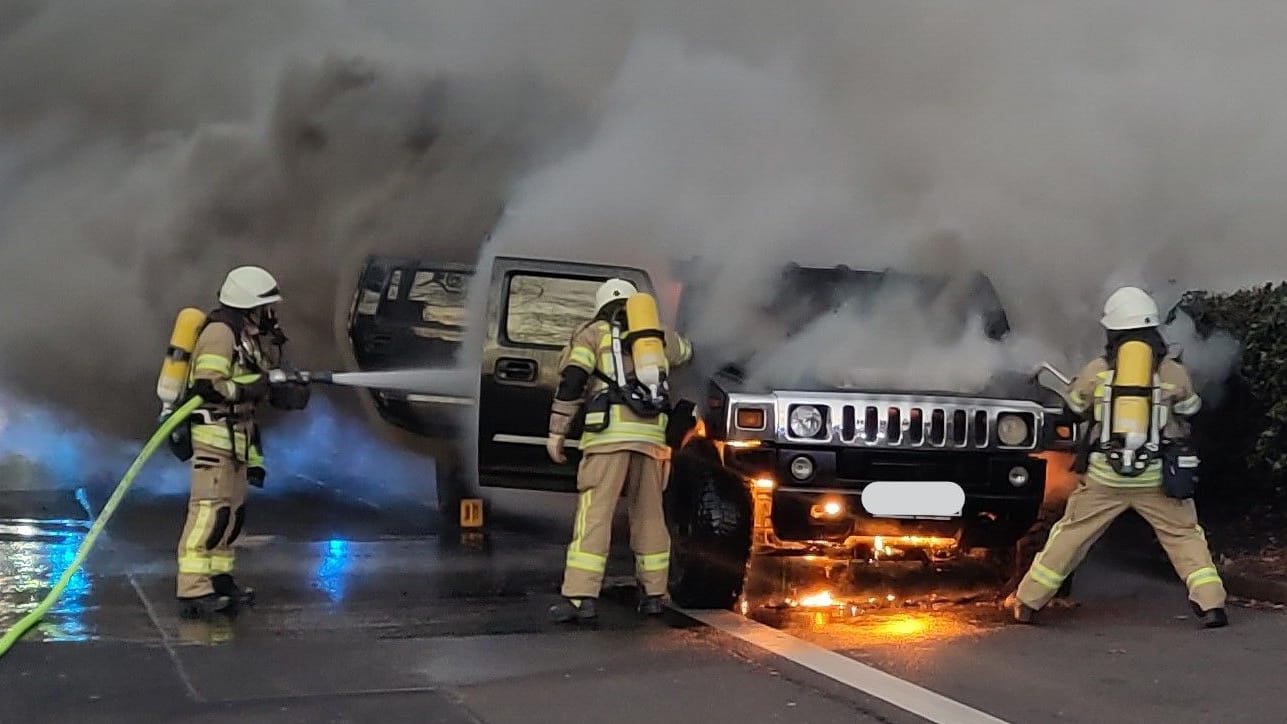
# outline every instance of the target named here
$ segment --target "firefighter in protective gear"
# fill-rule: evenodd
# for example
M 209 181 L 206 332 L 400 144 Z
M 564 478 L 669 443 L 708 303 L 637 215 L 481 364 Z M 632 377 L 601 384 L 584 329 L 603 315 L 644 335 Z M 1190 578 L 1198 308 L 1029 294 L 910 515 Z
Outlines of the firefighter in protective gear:
M 668 401 L 655 409 L 639 402 L 646 394 L 627 399 L 627 386 L 637 393 L 643 387 L 636 377 L 625 321 L 627 300 L 639 293 L 631 282 L 614 278 L 601 285 L 596 296 L 597 313 L 594 318 L 576 329 L 560 360 L 561 379 L 551 410 L 547 448 L 550 458 L 558 463 L 566 462 L 565 441 L 572 420 L 582 408 L 586 407 L 585 428 L 579 445 L 583 454 L 577 477 L 579 499 L 572 540 L 568 547 L 562 590 L 563 600 L 551 607 L 551 618 L 558 622 L 590 621 L 597 617 L 596 604 L 606 569 L 614 511 L 624 489 L 628 500 L 631 543 L 636 559 L 636 574 L 642 593 L 638 610 L 645 615 L 660 615 L 668 580 L 670 542 L 663 509 L 663 493 L 668 480 L 671 450 L 666 439 Z M 691 343 L 673 331 L 652 330 L 664 339 L 666 362 L 671 369 L 691 361 Z
M 1227 625 L 1226 593 L 1199 522 L 1192 497 L 1170 497 L 1163 486 L 1163 462 L 1153 449 L 1181 443 L 1188 435 L 1188 420 L 1202 405 L 1184 365 L 1167 355 L 1167 347 L 1160 333 L 1158 308 L 1146 291 L 1126 286 L 1108 297 L 1101 323 L 1107 333 L 1106 355 L 1091 361 L 1072 381 L 1066 396 L 1068 406 L 1091 422 L 1076 469 L 1084 474 L 1067 502 L 1066 511 L 1007 604 L 1018 622 L 1031 622 L 1036 612 L 1048 603 L 1114 519 L 1130 508 L 1139 513 L 1153 528 L 1180 578 L 1185 582 L 1191 607 L 1208 628 Z M 1150 402 L 1145 408 L 1137 405 L 1142 399 Z
M 177 594 L 181 617 L 194 618 L 252 601 L 253 590 L 240 588 L 232 577 L 235 559 L 233 545 L 244 527 L 247 484 L 263 485 L 264 463 L 255 416 L 257 405 L 270 398 L 275 406 L 300 410 L 307 402 L 307 387 L 296 382 L 270 386 L 267 373 L 278 366 L 285 337 L 277 323 L 274 307 L 282 298 L 275 278 L 261 267 L 243 266 L 230 271 L 219 292 L 219 307 L 209 314 L 192 351 L 188 390 L 205 401 L 190 419 L 192 481 L 187 516 L 178 546 Z

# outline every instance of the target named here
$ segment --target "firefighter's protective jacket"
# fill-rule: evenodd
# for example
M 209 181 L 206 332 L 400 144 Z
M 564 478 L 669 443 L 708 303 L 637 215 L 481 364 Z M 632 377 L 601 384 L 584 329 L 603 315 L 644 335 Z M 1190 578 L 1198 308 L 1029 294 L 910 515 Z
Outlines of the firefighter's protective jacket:
M 562 386 L 552 408 L 550 434 L 566 434 L 568 423 L 584 403 L 605 392 L 610 385 L 598 375 L 611 379 L 615 378 L 611 324 L 603 319 L 596 319 L 579 327 L 560 357 L 559 369 L 565 381 L 569 378 L 569 369 L 579 370 L 585 374 L 573 377 L 586 380 L 581 390 L 567 390 Z M 612 404 L 608 411 L 608 428 L 596 433 L 583 432 L 579 448 L 584 452 L 602 453 L 624 451 L 634 451 L 660 459 L 670 459 L 670 449 L 666 443 L 667 415 L 663 414 L 651 419 L 639 417 L 623 404 Z M 665 345 L 668 363 L 672 369 L 686 364 L 692 357 L 692 345 L 678 333 L 665 330 Z M 622 354 L 626 377 L 633 376 L 633 363 L 627 348 L 623 347 Z
M 206 402 L 193 417 L 192 438 L 194 447 L 221 452 L 253 467 L 263 467 L 263 457 L 258 445 L 254 417 L 257 401 L 246 399 L 244 388 L 259 381 L 267 369 L 271 369 L 274 361 L 261 345 L 257 329 L 249 322 L 245 323 L 239 338 L 231 325 L 214 319 L 201 332 L 193 352 L 192 383 L 207 381 L 223 399 Z
M 1157 372 L 1162 392 L 1162 438 L 1179 439 L 1188 436 L 1188 424 L 1181 418 L 1195 415 L 1201 407 L 1201 399 L 1195 391 L 1189 374 L 1184 366 L 1173 358 L 1165 358 L 1159 366 Z M 1088 435 L 1091 440 L 1099 439 L 1102 402 L 1112 368 L 1104 356 L 1091 361 L 1078 374 L 1069 387 L 1069 406 L 1075 412 L 1082 414 L 1093 409 L 1093 423 Z M 1155 459 L 1145 471 L 1134 477 L 1122 476 L 1115 472 L 1102 452 L 1091 452 L 1087 475 L 1104 484 L 1115 487 L 1151 487 L 1162 485 L 1162 462 Z

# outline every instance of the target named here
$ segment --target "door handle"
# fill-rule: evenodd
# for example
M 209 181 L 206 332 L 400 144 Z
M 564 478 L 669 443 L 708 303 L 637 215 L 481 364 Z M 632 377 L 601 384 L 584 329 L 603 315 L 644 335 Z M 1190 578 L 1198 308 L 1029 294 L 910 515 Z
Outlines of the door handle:
M 535 360 L 510 358 L 502 358 L 496 363 L 495 375 L 498 380 L 506 382 L 534 382 L 537 378 L 538 367 Z

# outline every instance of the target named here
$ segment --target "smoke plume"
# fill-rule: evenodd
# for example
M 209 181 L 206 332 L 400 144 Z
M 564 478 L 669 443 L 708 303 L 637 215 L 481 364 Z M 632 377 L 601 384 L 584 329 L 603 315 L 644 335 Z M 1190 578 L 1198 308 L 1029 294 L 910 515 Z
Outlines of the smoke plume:
M 173 314 L 184 305 L 209 306 L 225 270 L 240 263 L 261 263 L 281 276 L 292 356 L 302 367 L 344 366 L 343 319 L 364 254 L 375 251 L 470 260 L 489 231 L 487 253 L 514 252 L 642 265 L 667 280 L 676 261 L 704 259 L 700 304 L 688 330 L 702 350 L 763 352 L 762 369 L 782 368 L 756 317 L 778 265 L 786 261 L 931 271 L 982 269 L 992 278 L 1017 332 L 1005 347 L 899 339 L 908 376 L 967 381 L 995 366 L 1028 366 L 1038 355 L 1074 367 L 1101 344 L 1095 320 L 1104 296 L 1118 283 L 1143 283 L 1167 305 L 1188 288 L 1224 288 L 1287 274 L 1278 234 L 1286 225 L 1287 94 L 1281 93 L 1287 10 L 1276 4 L 1143 0 L 1133 3 L 942 3 L 728 0 L 625 2 L 491 0 L 210 2 L 21 0 L 0 8 L 0 382 L 12 395 L 74 415 L 89 428 L 139 434 L 151 426 L 153 381 Z M 915 311 L 895 310 L 882 319 L 805 332 L 854 356 L 916 324 Z

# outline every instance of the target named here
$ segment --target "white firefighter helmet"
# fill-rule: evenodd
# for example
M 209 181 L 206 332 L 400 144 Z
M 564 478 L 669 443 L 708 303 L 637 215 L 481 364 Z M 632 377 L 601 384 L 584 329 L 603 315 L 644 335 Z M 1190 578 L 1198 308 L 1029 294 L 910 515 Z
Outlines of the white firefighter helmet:
M 219 302 L 229 307 L 246 310 L 281 301 L 282 298 L 275 278 L 264 269 L 256 266 L 241 266 L 230 271 L 219 292 Z
M 601 310 L 608 304 L 614 301 L 627 299 L 638 292 L 634 284 L 624 279 L 614 278 L 606 281 L 599 287 L 596 293 L 596 311 Z
M 1160 323 L 1159 311 L 1155 301 L 1148 293 L 1136 287 L 1127 286 L 1117 290 L 1107 299 L 1101 324 L 1108 330 L 1124 330 L 1157 327 Z

